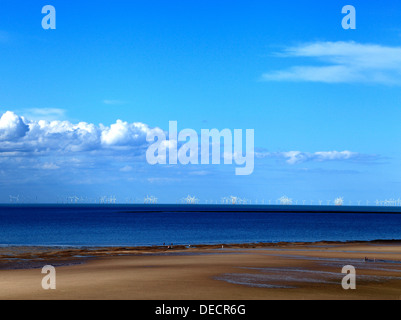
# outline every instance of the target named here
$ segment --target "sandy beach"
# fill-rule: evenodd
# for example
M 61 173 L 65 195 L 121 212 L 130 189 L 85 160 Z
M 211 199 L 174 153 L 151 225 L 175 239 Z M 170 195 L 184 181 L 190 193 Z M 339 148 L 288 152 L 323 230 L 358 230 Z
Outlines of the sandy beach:
M 82 248 L 8 247 L 0 249 L 0 299 L 26 299 L 31 300 L 54 299 L 84 299 L 185 300 L 222 300 L 323 299 L 374 299 L 397 300 L 401 298 L 401 242 L 389 241 L 376 242 L 332 243 L 297 243 L 200 246 L 157 247 L 113 248 Z M 41 268 L 46 265 L 55 265 L 57 286 L 56 290 L 43 290 Z M 341 285 L 343 276 L 341 268 L 349 264 L 356 268 L 356 290 L 344 290 Z

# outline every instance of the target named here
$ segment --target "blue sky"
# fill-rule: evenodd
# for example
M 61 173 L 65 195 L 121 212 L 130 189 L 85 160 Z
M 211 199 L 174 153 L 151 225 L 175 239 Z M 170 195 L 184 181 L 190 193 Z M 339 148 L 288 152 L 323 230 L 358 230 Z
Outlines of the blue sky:
M 401 3 L 387 0 L 384 5 L 374 1 L 214 1 L 79 1 L 71 0 L 29 1 L 3 0 L 0 5 L 0 111 L 3 115 L 0 122 L 0 202 L 8 202 L 10 195 L 42 202 L 53 202 L 75 195 L 92 199 L 114 194 L 121 202 L 143 199 L 147 195 L 156 195 L 161 202 L 175 202 L 191 193 L 202 200 L 220 200 L 222 196 L 234 195 L 253 200 L 275 200 L 284 195 L 299 200 L 329 200 L 342 195 L 347 201 L 399 198 L 401 185 L 399 140 L 401 136 L 399 127 L 401 92 Z M 144 158 L 146 131 L 152 128 L 168 129 L 169 121 L 178 120 L 179 129 L 255 129 L 255 173 L 246 177 L 235 176 L 233 166 L 149 166 Z M 43 30 L 41 9 L 46 4 L 54 5 L 57 13 L 57 30 Z M 342 29 L 342 6 L 354 5 L 357 12 L 357 30 Z M 114 134 L 119 128 L 127 134 L 116 145 L 105 145 L 103 137 Z

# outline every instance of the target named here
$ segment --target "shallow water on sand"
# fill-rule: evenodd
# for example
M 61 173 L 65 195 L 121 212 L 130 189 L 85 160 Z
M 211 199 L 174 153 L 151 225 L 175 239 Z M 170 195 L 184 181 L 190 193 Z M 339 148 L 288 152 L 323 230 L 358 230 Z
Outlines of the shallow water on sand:
M 248 271 L 244 273 L 232 273 L 222 274 L 214 279 L 224 281 L 232 284 L 243 285 L 251 287 L 278 289 L 292 289 L 305 284 L 333 284 L 338 285 L 345 275 L 339 272 L 322 271 L 317 269 L 295 268 L 289 268 L 284 267 L 280 268 L 239 268 Z M 364 265 L 356 263 L 355 259 L 328 259 L 331 263 L 319 264 L 320 266 L 333 267 L 340 271 L 345 262 L 352 262 L 354 267 L 359 270 L 369 271 L 370 270 L 386 272 L 401 272 L 401 263 L 397 264 L 398 269 L 386 269 L 387 263 L 369 264 L 365 263 Z M 393 280 L 401 280 L 401 276 L 371 275 L 358 274 L 358 281 L 370 282 L 375 283 Z M 303 259 L 309 257 L 298 257 Z M 247 273 L 250 271 L 254 273 Z

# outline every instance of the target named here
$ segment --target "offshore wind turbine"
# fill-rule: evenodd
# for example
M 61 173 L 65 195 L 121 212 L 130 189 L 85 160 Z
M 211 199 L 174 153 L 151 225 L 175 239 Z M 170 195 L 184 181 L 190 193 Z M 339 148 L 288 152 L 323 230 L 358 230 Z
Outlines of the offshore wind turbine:
M 233 205 L 235 205 L 240 204 L 238 203 L 242 200 L 238 197 L 234 196 L 230 196 L 229 199 L 229 203 Z
M 279 201 L 281 205 L 291 205 L 293 204 L 293 200 L 287 197 L 287 196 L 283 196 L 279 199 L 277 200 Z
M 15 196 L 10 195 L 9 198 L 11 203 L 13 203 L 15 200 L 15 203 L 19 203 L 20 202 L 20 198 L 19 200 L 20 196 L 19 195 Z
M 150 204 L 151 203 L 151 199 L 148 195 L 144 200 L 144 204 Z
M 334 201 L 334 204 L 337 206 L 343 206 L 344 203 L 344 199 L 342 197 L 338 197 L 340 198 L 336 198 Z
M 198 199 L 194 196 L 192 196 L 188 195 L 187 197 L 182 200 L 184 200 L 186 204 L 191 204 L 191 205 L 199 203 L 199 199 Z
M 147 204 L 157 204 L 158 199 L 154 196 L 148 196 L 144 199 L 144 203 Z

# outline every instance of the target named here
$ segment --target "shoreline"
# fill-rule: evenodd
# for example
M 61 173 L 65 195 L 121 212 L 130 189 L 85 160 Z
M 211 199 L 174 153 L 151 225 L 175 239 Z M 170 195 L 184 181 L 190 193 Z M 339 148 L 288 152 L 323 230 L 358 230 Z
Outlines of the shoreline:
M 126 256 L 156 255 L 163 256 L 189 254 L 187 255 L 222 253 L 231 250 L 253 250 L 257 249 L 262 250 L 283 249 L 281 250 L 301 248 L 317 248 L 321 247 L 326 248 L 340 246 L 365 245 L 370 246 L 376 245 L 387 246 L 394 246 L 401 245 L 401 240 L 373 240 L 371 241 L 327 241 L 305 242 L 251 243 L 217 244 L 180 245 L 150 246 L 16 246 L 12 245 L 8 246 L 0 246 L 0 270 L 27 270 L 42 267 L 44 262 L 57 266 L 64 266 L 82 264 L 96 259 Z

